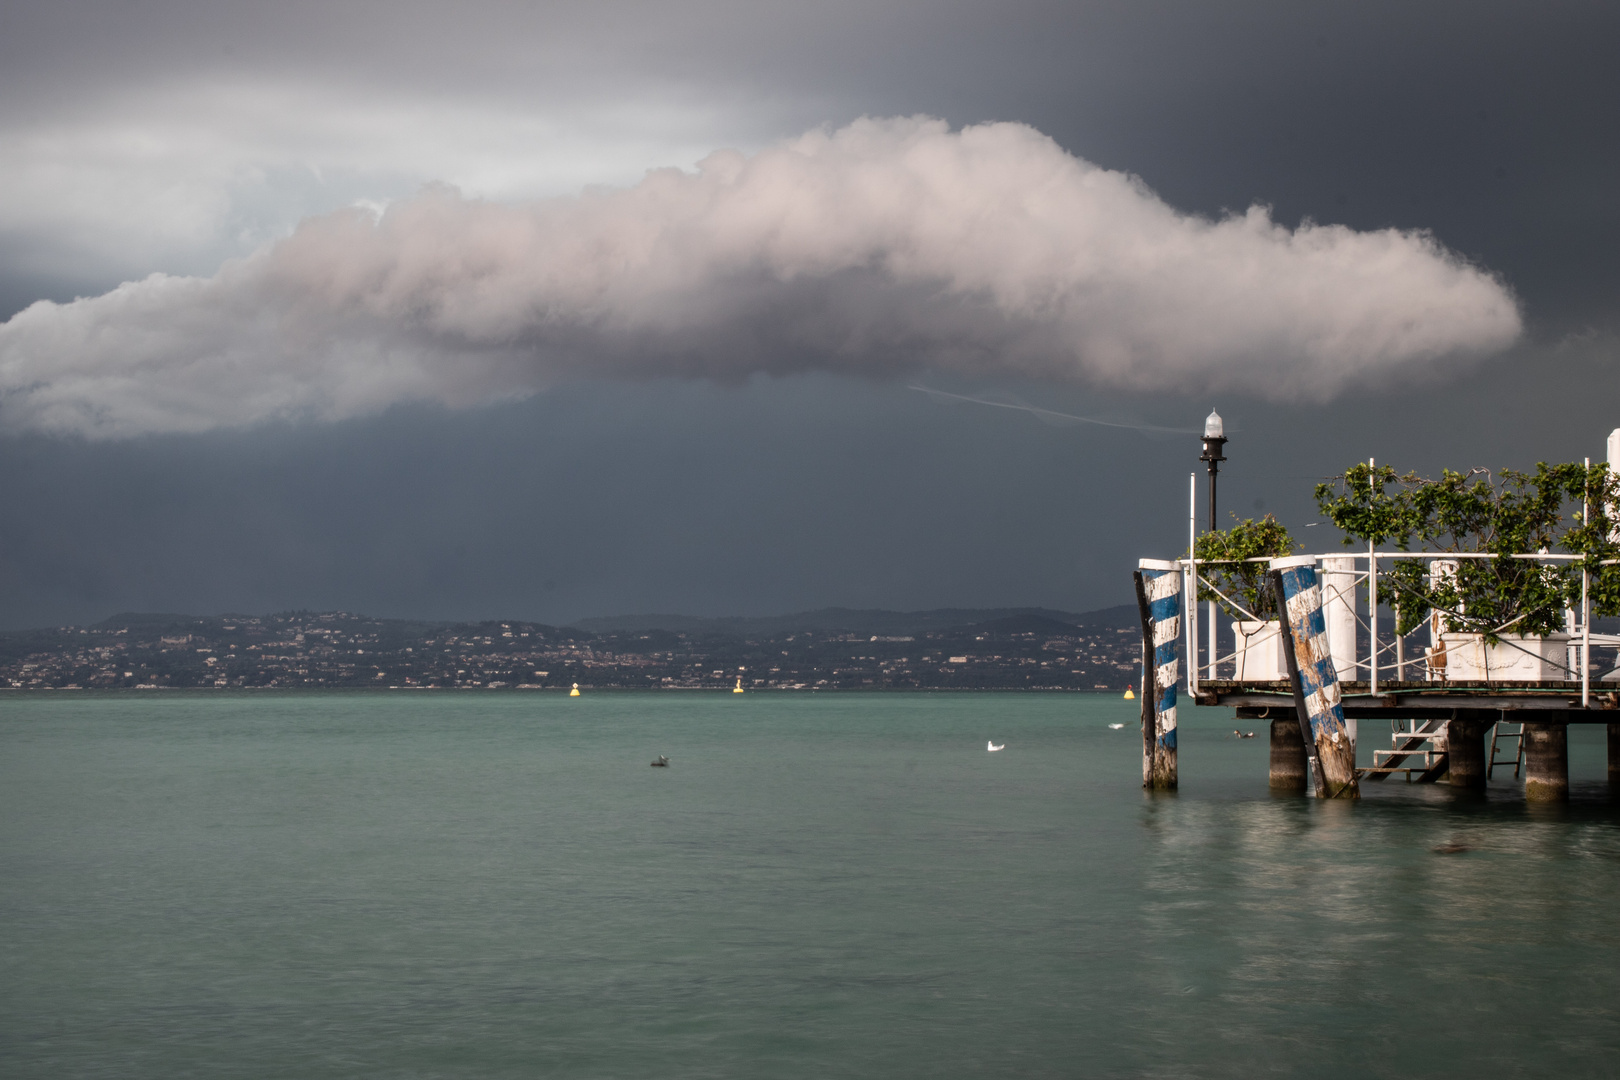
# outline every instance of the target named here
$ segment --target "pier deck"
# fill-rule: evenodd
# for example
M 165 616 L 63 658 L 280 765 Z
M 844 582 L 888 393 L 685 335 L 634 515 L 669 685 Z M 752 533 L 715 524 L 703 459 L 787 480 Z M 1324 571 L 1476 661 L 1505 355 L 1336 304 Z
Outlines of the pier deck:
M 1376 695 L 1366 681 L 1339 683 L 1342 707 L 1347 718 L 1394 719 L 1448 718 L 1455 710 L 1476 710 L 1498 712 L 1534 712 L 1539 723 L 1612 723 L 1620 720 L 1620 689 L 1592 689 L 1589 706 L 1582 707 L 1582 684 L 1578 681 L 1538 682 L 1379 682 Z M 1279 707 L 1292 711 L 1296 704 L 1289 681 L 1245 682 L 1200 679 L 1192 696 L 1196 705 L 1239 709 L 1240 717 L 1264 718 L 1251 710 Z

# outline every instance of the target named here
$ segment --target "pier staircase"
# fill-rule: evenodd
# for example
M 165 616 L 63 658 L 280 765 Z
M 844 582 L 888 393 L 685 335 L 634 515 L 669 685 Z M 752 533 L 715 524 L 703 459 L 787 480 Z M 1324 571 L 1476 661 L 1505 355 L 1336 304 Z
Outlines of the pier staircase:
M 1493 726 L 1490 751 L 1487 767 L 1487 780 L 1490 778 L 1495 766 L 1499 764 L 1505 768 L 1508 764 L 1512 763 L 1514 779 L 1519 779 L 1521 770 L 1523 757 L 1523 723 L 1514 724 L 1505 722 L 1499 722 Z
M 1405 720 L 1392 721 L 1391 750 L 1375 750 L 1373 766 L 1357 769 L 1358 777 L 1370 781 L 1381 781 L 1393 773 L 1403 773 L 1408 782 L 1433 783 L 1449 772 L 1449 761 L 1445 742 L 1447 724 L 1445 720 L 1428 719 L 1423 721 Z

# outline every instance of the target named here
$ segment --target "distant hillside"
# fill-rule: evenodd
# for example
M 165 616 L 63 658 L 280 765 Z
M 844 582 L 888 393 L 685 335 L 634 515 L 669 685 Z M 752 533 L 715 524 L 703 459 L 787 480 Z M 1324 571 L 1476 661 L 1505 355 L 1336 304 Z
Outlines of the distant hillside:
M 1104 629 L 1136 626 L 1137 614 L 1133 606 L 1123 605 L 1079 614 L 1044 608 L 944 609 L 910 612 L 870 609 L 829 608 L 776 616 L 707 618 L 669 614 L 626 615 L 580 619 L 571 625 L 596 634 L 662 631 L 709 637 L 767 637 L 798 631 L 853 633 L 885 635 L 910 635 L 969 627 L 990 628 L 1002 633 L 1055 631 L 1077 627 Z
M 352 613 L 296 611 L 262 616 L 123 613 L 95 625 L 0 633 L 0 689 L 360 688 L 565 690 L 577 683 L 586 688 L 733 690 L 740 679 L 754 690 L 917 689 L 1119 690 L 1139 675 L 1140 639 L 1133 608 L 1123 606 L 1081 614 L 1042 609 L 945 609 L 912 613 L 832 609 L 767 618 L 703 619 L 651 616 L 587 620 L 589 629 L 515 621 L 445 623 L 373 618 Z

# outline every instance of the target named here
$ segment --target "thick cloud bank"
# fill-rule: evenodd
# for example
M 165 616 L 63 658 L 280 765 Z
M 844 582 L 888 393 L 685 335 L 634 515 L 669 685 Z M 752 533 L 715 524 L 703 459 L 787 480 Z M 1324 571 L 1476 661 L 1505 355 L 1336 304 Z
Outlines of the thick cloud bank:
M 1134 388 L 1236 389 L 1279 398 L 1325 398 L 1351 382 L 1501 350 L 1520 334 L 1519 310 L 1504 285 L 1419 233 L 1273 224 L 1264 208 L 1214 221 L 1174 211 L 1136 179 L 1077 159 L 1028 126 L 996 123 L 953 131 L 937 120 L 860 121 L 835 132 L 814 132 L 751 157 L 720 150 L 691 172 L 656 170 L 634 187 L 516 205 L 489 204 L 436 188 L 378 214 L 358 209 L 307 220 L 289 237 L 204 279 L 156 275 L 71 304 L 36 303 L 0 327 L 0 425 L 106 438 L 247 424 L 279 417 L 344 418 L 415 399 L 461 405 L 528 393 L 567 375 L 740 377 L 821 368 L 882 376 L 919 368 L 1058 378 Z

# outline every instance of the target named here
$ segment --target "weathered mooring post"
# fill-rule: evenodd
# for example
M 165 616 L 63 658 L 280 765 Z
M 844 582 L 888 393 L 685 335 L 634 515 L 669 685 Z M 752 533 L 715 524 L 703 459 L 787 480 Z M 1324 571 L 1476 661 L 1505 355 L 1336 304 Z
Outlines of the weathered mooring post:
M 1446 748 L 1450 787 L 1481 790 L 1487 786 L 1487 764 L 1485 754 L 1485 735 L 1490 723 L 1456 709 L 1446 726 Z
M 1143 733 L 1144 739 L 1143 786 L 1152 790 L 1173 790 L 1178 786 L 1176 713 L 1182 577 L 1179 562 L 1141 559 L 1135 577 L 1143 637 Z
M 1568 771 L 1567 728 L 1563 723 L 1527 722 L 1523 724 L 1523 739 L 1525 759 L 1525 797 L 1528 802 L 1559 802 L 1568 800 Z
M 1299 719 L 1296 715 L 1283 718 L 1271 718 L 1270 723 L 1270 748 L 1269 789 L 1280 792 L 1305 792 L 1309 790 L 1308 762 Z
M 1336 669 L 1328 645 L 1322 606 L 1322 594 L 1316 576 L 1313 556 L 1272 559 L 1269 564 L 1271 581 L 1279 602 L 1279 612 L 1286 635 L 1284 646 L 1303 738 L 1308 739 L 1306 748 L 1317 798 L 1359 797 L 1354 747 L 1345 721 Z

